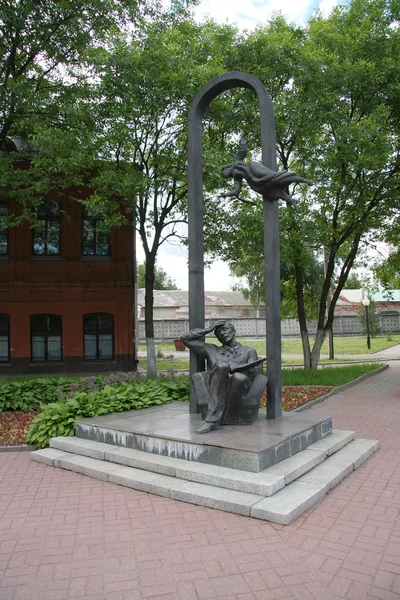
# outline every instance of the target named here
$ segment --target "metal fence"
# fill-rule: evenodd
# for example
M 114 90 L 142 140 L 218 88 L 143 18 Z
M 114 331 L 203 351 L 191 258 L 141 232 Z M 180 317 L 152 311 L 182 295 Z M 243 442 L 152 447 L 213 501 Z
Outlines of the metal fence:
M 156 342 L 163 342 L 177 339 L 189 329 L 189 323 L 188 319 L 165 319 L 165 320 L 154 320 L 154 334 Z M 266 326 L 264 318 L 250 318 L 243 317 L 227 319 L 234 325 L 238 337 L 245 338 L 261 338 L 266 336 Z M 362 333 L 362 328 L 360 320 L 358 316 L 343 316 L 335 317 L 333 325 L 333 329 L 334 335 L 345 336 L 358 335 Z M 380 320 L 381 332 L 400 332 L 400 314 L 383 314 L 379 316 Z M 292 319 L 286 319 L 281 322 L 282 337 L 295 337 L 300 335 L 298 320 Z M 139 320 L 139 342 L 145 341 L 145 329 L 144 320 Z M 308 325 L 310 334 L 315 334 L 317 327 L 317 320 L 312 320 Z M 211 319 L 204 322 L 206 327 L 217 319 Z

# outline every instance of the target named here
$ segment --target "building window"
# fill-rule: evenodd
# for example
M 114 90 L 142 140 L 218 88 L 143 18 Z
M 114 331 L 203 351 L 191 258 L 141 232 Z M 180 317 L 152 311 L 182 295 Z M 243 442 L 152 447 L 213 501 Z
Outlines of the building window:
M 91 314 L 83 316 L 84 351 L 84 361 L 103 360 L 114 360 L 114 319 L 113 315 L 107 314 Z
M 62 361 L 62 317 L 54 315 L 35 315 L 30 318 L 31 324 L 31 362 L 54 361 Z
M 90 209 L 83 207 L 82 210 L 82 255 L 87 256 L 110 256 L 110 238 L 109 233 L 101 230 L 101 218 L 94 216 L 90 213 Z
M 5 362 L 9 362 L 10 358 L 10 319 L 9 315 L 5 314 L 0 314 L 0 363 Z
M 52 202 L 44 202 L 36 211 L 37 217 L 37 221 L 32 232 L 32 251 L 34 255 L 59 255 L 61 251 L 61 213 L 59 204 Z
M 8 218 L 8 205 L 5 203 L 0 203 L 0 255 L 8 255 L 8 226 L 7 222 Z

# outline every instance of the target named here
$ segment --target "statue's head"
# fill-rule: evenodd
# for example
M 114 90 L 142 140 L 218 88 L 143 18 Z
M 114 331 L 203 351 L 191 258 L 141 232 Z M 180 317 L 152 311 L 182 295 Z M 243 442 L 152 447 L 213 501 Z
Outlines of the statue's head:
M 236 335 L 236 331 L 234 327 L 231 323 L 225 323 L 215 328 L 215 334 L 217 338 L 222 344 L 226 344 L 233 341 Z
M 233 170 L 234 166 L 231 164 L 223 167 L 222 172 L 223 177 L 228 179 L 229 178 L 233 177 Z

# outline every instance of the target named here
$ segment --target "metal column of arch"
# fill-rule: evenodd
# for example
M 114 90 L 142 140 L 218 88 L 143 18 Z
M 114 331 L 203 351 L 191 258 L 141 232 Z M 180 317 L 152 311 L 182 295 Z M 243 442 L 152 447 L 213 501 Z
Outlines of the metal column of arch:
M 238 87 L 251 89 L 256 92 L 259 102 L 262 149 L 262 164 L 276 171 L 276 147 L 274 118 L 271 98 L 259 80 L 252 75 L 234 71 L 219 76 L 209 81 L 197 94 L 192 102 L 189 114 L 188 143 L 188 210 L 189 262 L 189 328 L 204 328 L 205 307 L 204 298 L 204 253 L 203 230 L 202 141 L 202 119 L 206 109 L 217 96 L 226 90 Z M 263 197 L 264 215 L 264 270 L 266 301 L 266 335 L 268 391 L 267 419 L 275 419 L 282 416 L 281 385 L 281 331 L 280 308 L 280 263 L 278 203 Z M 190 375 L 205 369 L 204 362 L 191 352 L 190 363 Z M 191 389 L 190 398 L 190 412 L 197 413 L 198 408 L 194 394 Z

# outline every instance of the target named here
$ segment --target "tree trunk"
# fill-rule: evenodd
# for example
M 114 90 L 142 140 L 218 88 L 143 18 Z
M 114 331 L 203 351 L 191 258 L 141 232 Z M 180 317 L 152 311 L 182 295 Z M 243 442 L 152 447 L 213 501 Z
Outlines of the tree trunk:
M 299 324 L 303 350 L 304 368 L 307 369 L 311 368 L 311 351 L 306 317 L 305 310 L 303 288 L 303 283 L 302 270 L 299 264 L 295 263 L 295 276 L 296 286 L 297 308 Z
M 311 361 L 310 368 L 315 370 L 318 368 L 318 364 L 320 359 L 321 348 L 326 336 L 326 330 L 318 328 L 317 330 L 313 347 L 311 354 Z
M 153 315 L 154 295 L 155 264 L 155 260 L 151 254 L 146 255 L 145 284 L 145 332 L 147 356 L 147 372 L 148 376 L 157 376 L 157 366 L 154 333 Z
M 301 329 L 301 337 L 303 350 L 303 354 L 304 368 L 307 369 L 311 368 L 311 354 L 309 340 L 308 331 L 302 331 Z

